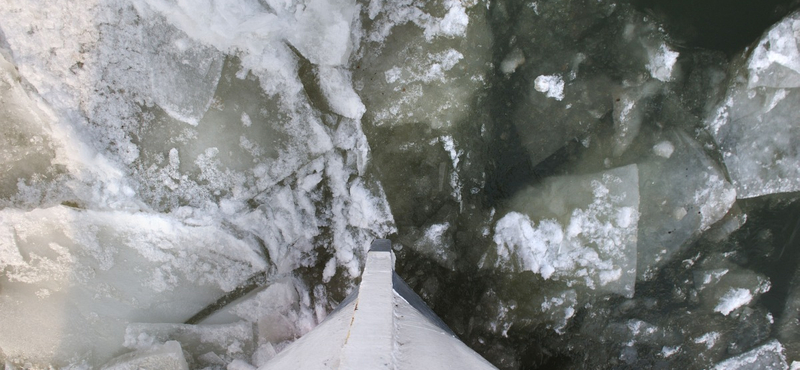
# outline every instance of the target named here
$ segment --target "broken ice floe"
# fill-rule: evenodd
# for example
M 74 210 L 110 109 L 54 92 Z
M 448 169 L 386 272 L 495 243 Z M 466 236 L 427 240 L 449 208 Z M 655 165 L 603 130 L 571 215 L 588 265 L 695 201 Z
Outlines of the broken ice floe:
M 784 353 L 784 347 L 776 339 L 769 342 L 743 354 L 730 358 L 717 364 L 712 368 L 715 370 L 747 370 L 751 369 L 774 370 L 785 370 L 789 368 Z
M 125 333 L 124 347 L 137 351 L 145 351 L 154 346 L 165 345 L 169 343 L 180 343 L 184 354 L 189 354 L 188 361 L 193 367 L 204 366 L 224 365 L 236 360 L 250 360 L 249 354 L 254 352 L 254 339 L 252 322 L 240 321 L 232 324 L 214 325 L 158 324 L 133 323 L 127 326 Z
M 375 21 L 365 30 L 366 34 L 361 46 L 359 62 L 353 76 L 356 87 L 365 103 L 371 109 L 365 115 L 365 121 L 375 125 L 392 125 L 412 123 L 424 123 L 435 129 L 452 130 L 466 117 L 474 98 L 488 83 L 491 39 L 485 17 L 485 7 L 447 0 L 423 3 L 371 1 L 369 15 Z M 444 18 L 433 17 L 434 13 L 445 14 Z M 470 39 L 463 37 L 465 33 L 470 35 Z
M 122 212 L 81 211 L 62 206 L 48 209 L 36 209 L 29 212 L 7 209 L 0 213 L 3 228 L 0 244 L 0 264 L 3 268 L 3 298 L 0 310 L 5 313 L 0 319 L 6 335 L 0 338 L 0 345 L 9 356 L 28 359 L 38 363 L 67 364 L 74 354 L 92 350 L 95 354 L 86 360 L 103 362 L 122 345 L 121 336 L 127 323 L 141 316 L 157 321 L 182 322 L 223 293 L 234 289 L 251 275 L 267 267 L 263 257 L 247 243 L 234 237 L 217 227 L 197 227 L 187 226 L 164 215 L 133 214 Z M 43 328 L 58 328 L 61 335 L 55 336 Z
M 693 271 L 694 280 L 701 302 L 709 310 L 727 316 L 741 307 L 748 305 L 762 294 L 770 290 L 771 284 L 767 277 L 724 261 L 719 255 L 705 261 L 703 265 Z
M 20 73 L 3 90 L 30 114 L 9 130 L 37 139 L 20 149 L 39 148 L 44 157 L 33 165 L 30 180 L 8 182 L 2 192 L 13 199 L 2 201 L 28 210 L 4 208 L 0 265 L 3 269 L 3 317 L 14 321 L 3 325 L 17 340 L 0 344 L 10 361 L 66 366 L 80 354 L 93 353 L 80 360 L 94 367 L 120 351 L 122 326 L 134 321 L 181 322 L 255 274 L 270 269 L 286 273 L 326 255 L 334 267 L 326 279 L 360 274 L 360 259 L 371 239 L 394 228 L 380 183 L 364 178 L 369 150 L 359 119 L 365 110 L 343 66 L 353 49 L 352 23 L 357 16 L 355 2 L 312 2 L 301 8 L 289 3 L 233 2 L 221 8 L 210 2 L 187 4 L 156 1 L 81 3 L 74 7 L 46 6 L 34 10 L 9 3 L 0 4 L 0 24 Z M 311 101 L 299 74 L 299 58 L 318 64 L 318 87 L 325 102 Z M 323 291 L 319 302 L 298 304 L 292 311 L 318 305 L 320 315 L 293 321 L 291 335 L 296 337 L 299 323 L 308 329 L 329 305 Z M 65 336 L 81 339 L 63 342 L 61 336 L 46 336 L 44 328 L 60 327 Z M 15 165 L 18 155 L 11 152 L 6 164 Z M 4 62 L 4 77 L 16 73 Z M 314 110 L 327 103 L 332 112 Z
M 146 348 L 122 355 L 116 358 L 102 366 L 102 370 L 123 370 L 146 369 L 183 370 L 188 370 L 189 367 L 183 353 L 182 348 L 180 343 L 176 341 L 169 341 L 163 344 L 153 345 Z
M 725 216 L 736 200 L 736 191 L 726 179 L 724 173 L 694 140 L 681 131 L 668 131 L 665 136 L 670 141 L 663 141 L 656 146 L 665 146 L 661 150 L 669 151 L 669 155 L 659 155 L 639 163 L 640 194 L 642 199 L 640 206 L 638 249 L 638 278 L 646 280 L 652 278 L 659 267 L 666 263 L 688 243 Z
M 739 61 L 726 96 L 721 104 L 707 117 L 706 126 L 720 147 L 728 172 L 740 198 L 750 198 L 767 194 L 800 191 L 800 138 L 800 129 L 797 124 L 796 103 L 800 97 L 800 58 L 797 32 L 800 22 L 800 13 L 794 13 L 771 28 L 758 43 L 746 61 Z
M 545 278 L 563 281 L 570 285 L 579 284 L 591 290 L 619 294 L 629 297 L 633 295 L 636 276 L 636 239 L 639 210 L 638 170 L 635 164 L 601 173 L 592 175 L 552 178 L 540 186 L 526 190 L 515 196 L 511 204 L 512 211 L 499 220 L 495 226 L 494 240 L 497 245 L 498 267 L 514 271 L 531 271 Z

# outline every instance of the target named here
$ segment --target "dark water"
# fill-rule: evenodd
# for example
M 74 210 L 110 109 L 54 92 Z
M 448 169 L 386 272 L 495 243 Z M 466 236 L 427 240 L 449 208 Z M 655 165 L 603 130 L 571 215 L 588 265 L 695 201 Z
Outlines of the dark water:
M 796 9 L 800 3 L 796 1 L 776 0 L 757 1 L 753 0 L 631 0 L 632 4 L 642 11 L 665 21 L 671 34 L 685 46 L 720 50 L 729 55 L 735 54 L 756 40 L 765 29 Z

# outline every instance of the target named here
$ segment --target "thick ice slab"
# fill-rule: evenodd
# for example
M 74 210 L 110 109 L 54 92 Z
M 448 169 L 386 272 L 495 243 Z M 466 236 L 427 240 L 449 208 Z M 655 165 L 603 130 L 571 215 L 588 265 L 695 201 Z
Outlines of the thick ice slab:
M 490 40 L 485 7 L 457 1 L 440 0 L 424 3 L 416 3 L 409 1 L 370 1 L 369 17 L 372 21 L 367 29 L 354 79 L 359 92 L 370 111 L 366 113 L 365 121 L 377 125 L 399 125 L 419 122 L 436 129 L 453 130 L 463 123 L 478 92 L 486 85 L 491 57 Z
M 155 370 L 159 369 L 168 370 L 188 370 L 189 367 L 184 357 L 181 345 L 176 341 L 169 341 L 160 345 L 156 345 L 120 356 L 114 359 L 102 367 L 103 370 Z
M 681 131 L 668 131 L 663 140 L 653 147 L 654 155 L 639 164 L 641 205 L 640 210 L 638 248 L 638 278 L 646 280 L 652 278 L 658 268 L 668 262 L 688 242 L 723 218 L 736 200 L 736 192 L 733 186 L 727 181 L 723 172 L 696 141 Z
M 246 243 L 215 227 L 190 227 L 163 216 L 139 213 L 84 211 L 62 206 L 26 212 L 12 209 L 3 210 L 0 215 L 0 267 L 4 270 L 0 283 L 3 289 L 0 299 L 0 319 L 5 335 L 0 336 L 0 345 L 8 356 L 33 362 L 65 366 L 78 355 L 93 354 L 84 358 L 90 363 L 104 362 L 121 348 L 125 327 L 132 321 L 182 322 L 226 291 L 230 291 L 253 274 L 268 267 L 259 253 Z
M 531 271 L 546 278 L 565 282 L 569 285 L 577 284 L 598 292 L 615 293 L 629 297 L 633 296 L 636 277 L 637 224 L 639 217 L 639 190 L 638 171 L 635 164 L 592 175 L 559 177 L 548 179 L 541 185 L 527 189 L 516 195 L 511 202 L 512 211 L 499 220 L 494 228 L 494 240 L 497 245 L 498 267 L 513 271 Z
M 796 122 L 800 119 L 796 109 L 800 96 L 800 54 L 798 50 L 800 22 L 800 13 L 793 13 L 768 31 L 756 45 L 746 61 L 741 63 L 736 71 L 724 101 L 706 120 L 706 126 L 720 147 L 726 165 L 739 198 L 749 198 L 767 194 L 799 191 L 800 187 L 800 129 Z
M 380 183 L 365 177 L 369 150 L 359 119 L 364 109 L 345 66 L 353 48 L 358 7 L 355 1 L 276 2 L 240 1 L 225 2 L 117 1 L 33 5 L 15 0 L 0 4 L 0 24 L 4 56 L 12 56 L 18 72 L 8 63 L 2 63 L 2 107 L 15 121 L 3 127 L 3 156 L 2 203 L 21 208 L 3 210 L 1 259 L 3 318 L 15 321 L 4 328 L 21 334 L 17 343 L 0 345 L 12 362 L 65 363 L 77 353 L 90 353 L 85 362 L 95 367 L 117 352 L 122 341 L 120 328 L 130 322 L 181 322 L 258 271 L 270 268 L 281 274 L 315 264 L 317 258 L 327 257 L 324 283 L 338 277 L 344 285 L 358 274 L 370 240 L 394 229 Z M 86 337 L 72 342 L 31 328 L 30 325 L 64 325 L 63 334 Z M 308 296 L 289 312 L 318 306 L 320 319 L 328 302 L 323 286 L 312 305 Z M 294 338 L 297 327 L 316 324 L 311 312 L 290 326 L 289 337 Z M 261 331 L 265 338 L 287 337 L 277 329 Z M 43 230 L 33 219 L 39 215 L 53 230 Z M 22 233 L 35 235 L 36 241 L 14 239 Z M 82 314 L 100 316 L 90 325 Z M 104 301 L 90 305 L 94 293 Z M 36 345 L 25 347 L 26 334 Z M 32 316 L 56 320 L 38 322 Z M 308 93 L 314 85 L 321 94 Z M 49 353 L 54 360 L 38 358 Z
M 694 282 L 700 301 L 708 312 L 714 312 L 726 316 L 730 315 L 737 310 L 752 304 L 761 294 L 765 293 L 771 289 L 771 283 L 768 277 L 744 268 L 724 260 L 723 256 L 713 255 L 702 264 L 693 270 Z
M 785 370 L 789 368 L 784 353 L 784 349 L 780 342 L 773 340 L 765 344 L 741 355 L 730 358 L 715 365 L 713 369 L 716 370 Z
M 133 323 L 128 325 L 125 331 L 124 347 L 137 351 L 146 350 L 155 345 L 166 345 L 172 341 L 180 343 L 184 353 L 189 355 L 190 362 L 194 365 L 216 366 L 228 364 L 235 360 L 250 360 L 250 354 L 254 352 L 255 341 L 252 322 L 240 321 L 231 324 L 211 325 L 199 325 L 156 323 Z

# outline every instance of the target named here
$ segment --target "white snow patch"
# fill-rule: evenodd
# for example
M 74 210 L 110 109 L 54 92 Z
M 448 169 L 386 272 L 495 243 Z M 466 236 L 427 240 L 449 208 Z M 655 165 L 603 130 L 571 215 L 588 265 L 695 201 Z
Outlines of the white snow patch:
M 560 76 L 556 75 L 541 75 L 536 78 L 534 82 L 534 86 L 535 90 L 546 94 L 547 97 L 557 99 L 555 100 L 561 101 L 564 97 L 564 81 Z
M 715 312 L 721 313 L 726 316 L 736 309 L 749 303 L 753 298 L 750 290 L 742 288 L 732 288 L 720 298 L 720 301 L 714 309 Z
M 666 358 L 670 357 L 675 354 L 679 352 L 682 346 L 678 345 L 678 346 L 671 347 L 667 346 L 663 346 L 661 352 L 662 356 Z
M 665 44 L 661 44 L 657 50 L 648 50 L 649 58 L 649 62 L 645 65 L 652 77 L 664 82 L 670 81 L 672 77 L 673 69 L 679 55 L 679 53 L 672 50 Z
M 664 158 L 670 158 L 675 149 L 674 145 L 669 141 L 665 140 L 660 142 L 653 146 L 653 152 L 657 155 Z
M 501 72 L 505 74 L 510 74 L 514 72 L 520 65 L 524 64 L 526 60 L 523 53 L 520 49 L 516 48 L 511 52 L 509 53 L 501 63 L 500 68 Z
M 241 119 L 242 123 L 244 127 L 248 127 L 252 126 L 252 122 L 249 116 L 246 112 L 242 112 Z
M 322 92 L 334 112 L 346 117 L 353 119 L 360 119 L 366 111 L 365 107 L 357 93 L 352 88 L 351 76 L 350 72 L 341 68 L 335 67 L 320 66 L 318 70 L 319 81 Z
M 699 344 L 705 344 L 708 350 L 714 347 L 716 343 L 720 338 L 721 334 L 717 332 L 709 332 L 699 337 L 694 339 L 694 343 Z
M 787 363 L 783 345 L 777 340 L 772 340 L 754 349 L 716 364 L 711 370 L 748 370 L 752 369 L 767 370 L 784 370 L 790 367 Z

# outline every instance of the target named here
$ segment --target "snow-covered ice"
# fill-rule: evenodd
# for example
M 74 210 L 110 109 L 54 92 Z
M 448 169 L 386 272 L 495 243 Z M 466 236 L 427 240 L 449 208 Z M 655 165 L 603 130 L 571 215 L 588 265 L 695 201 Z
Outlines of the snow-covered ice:
M 714 311 L 722 314 L 726 316 L 730 314 L 734 310 L 751 302 L 753 297 L 748 289 L 740 288 L 731 289 L 722 296 L 718 304 L 714 307 Z
M 656 50 L 648 50 L 649 60 L 646 66 L 652 77 L 661 81 L 666 82 L 670 81 L 672 78 L 673 70 L 679 56 L 679 53 L 671 50 L 669 46 L 665 44 L 661 44 Z
M 102 366 L 102 370 L 124 370 L 147 369 L 182 370 L 188 370 L 189 367 L 182 350 L 181 344 L 176 341 L 169 341 L 163 344 L 154 345 L 147 348 L 135 351 L 118 357 Z
M 800 190 L 800 130 L 796 124 L 798 117 L 795 107 L 800 95 L 800 65 L 798 49 L 800 22 L 800 13 L 794 13 L 771 28 L 761 39 L 746 61 L 739 61 L 739 68 L 735 71 L 725 98 L 706 120 L 706 126 L 720 147 L 726 165 L 739 198 L 750 198 L 773 193 L 792 192 Z
M 647 280 L 653 277 L 658 268 L 669 262 L 684 246 L 725 216 L 736 200 L 736 190 L 725 178 L 725 174 L 706 153 L 696 141 L 681 131 L 668 131 L 665 136 L 666 140 L 656 144 L 655 155 L 639 164 L 640 174 L 641 214 L 639 227 L 638 250 L 638 277 Z
M 751 369 L 774 370 L 784 370 L 789 368 L 784 353 L 784 348 L 778 340 L 773 340 L 769 342 L 743 354 L 730 358 L 715 365 L 714 370 L 747 370 Z
M 4 336 L 0 345 L 10 363 L 67 366 L 78 360 L 96 367 L 121 351 L 125 329 L 151 322 L 181 323 L 255 274 L 286 274 L 324 258 L 336 268 L 328 278 L 345 285 L 361 272 L 361 260 L 372 239 L 393 231 L 393 220 L 379 182 L 365 176 L 370 151 L 359 120 L 366 109 L 354 89 L 347 64 L 359 37 L 354 29 L 360 8 L 352 1 L 268 2 L 238 1 L 225 3 L 146 1 L 74 2 L 36 6 L 16 1 L 0 3 L 4 52 L 0 67 L 3 109 L 9 109 L 10 124 L 3 126 L 3 158 L 0 258 Z M 318 322 L 313 307 L 320 307 L 322 318 L 329 303 L 323 289 L 312 298 L 299 292 L 296 300 L 272 319 L 292 322 L 283 335 L 261 330 L 262 337 L 293 339 Z M 300 69 L 310 61 L 323 101 L 311 101 Z M 459 14 L 456 8 L 440 32 L 458 32 Z M 263 321 L 269 327 L 270 317 L 249 318 L 248 325 Z M 234 358 L 221 353 L 214 355 L 228 362 Z M 55 327 L 63 334 L 47 335 Z
M 553 98 L 559 101 L 564 100 L 564 82 L 561 76 L 557 75 L 539 75 L 534 81 L 534 89 L 539 92 L 544 93 L 549 98 Z
M 546 278 L 584 286 L 590 290 L 620 294 L 629 297 L 633 295 L 636 276 L 636 239 L 639 211 L 638 171 L 635 164 L 592 175 L 552 178 L 542 185 L 520 192 L 511 203 L 512 210 L 497 222 L 494 229 L 494 240 L 497 245 L 497 267 L 513 271 L 531 271 Z

